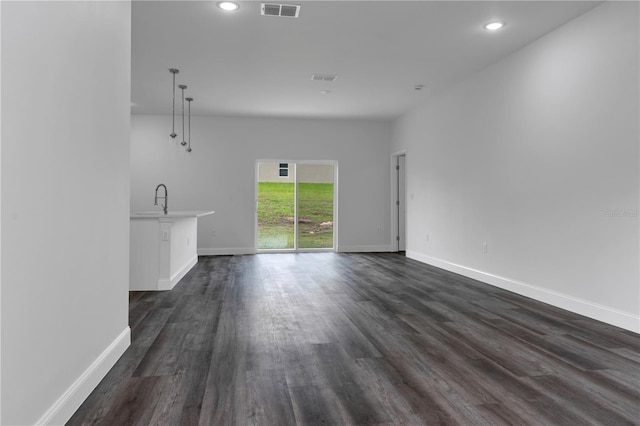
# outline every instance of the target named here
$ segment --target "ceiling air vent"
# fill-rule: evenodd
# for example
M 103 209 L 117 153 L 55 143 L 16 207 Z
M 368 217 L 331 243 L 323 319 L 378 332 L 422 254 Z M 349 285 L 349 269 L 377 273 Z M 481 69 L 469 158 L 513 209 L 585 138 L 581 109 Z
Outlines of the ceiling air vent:
M 336 80 L 337 79 L 337 75 L 333 74 L 313 74 L 311 78 L 312 81 L 321 81 L 332 82 Z
M 290 17 L 295 18 L 299 17 L 300 6 L 298 5 L 277 4 L 273 3 L 261 3 L 261 14 L 265 16 Z

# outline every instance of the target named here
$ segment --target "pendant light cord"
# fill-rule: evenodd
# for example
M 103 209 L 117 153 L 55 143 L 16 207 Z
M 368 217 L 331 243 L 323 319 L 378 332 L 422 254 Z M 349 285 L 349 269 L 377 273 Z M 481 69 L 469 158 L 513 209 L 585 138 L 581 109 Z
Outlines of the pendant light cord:
M 169 70 L 173 75 L 173 84 L 172 111 L 172 132 L 170 135 L 173 139 L 177 136 L 175 132 L 175 86 L 176 74 L 179 73 L 179 70 L 174 68 L 170 68 Z
M 184 90 L 188 87 L 185 85 L 179 85 L 179 88 L 182 89 L 182 130 L 183 140 L 181 143 L 182 146 L 188 145 L 187 144 L 185 140 L 185 110 L 184 101 L 185 103 Z
M 190 135 L 191 121 L 190 122 L 191 116 L 191 111 L 190 107 L 191 103 L 194 99 L 190 97 L 186 98 L 186 99 L 188 103 L 188 146 L 186 150 L 188 152 L 192 152 L 191 146 L 190 145 L 191 139 Z

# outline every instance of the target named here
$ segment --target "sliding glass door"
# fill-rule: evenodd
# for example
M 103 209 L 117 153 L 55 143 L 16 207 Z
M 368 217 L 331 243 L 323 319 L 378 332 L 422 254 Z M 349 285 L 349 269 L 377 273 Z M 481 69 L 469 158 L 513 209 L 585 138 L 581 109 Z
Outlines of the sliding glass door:
M 336 171 L 334 162 L 298 162 L 276 161 L 258 161 L 257 166 L 257 249 L 261 251 L 274 250 L 330 250 L 334 248 L 335 199 L 336 186 L 335 181 Z

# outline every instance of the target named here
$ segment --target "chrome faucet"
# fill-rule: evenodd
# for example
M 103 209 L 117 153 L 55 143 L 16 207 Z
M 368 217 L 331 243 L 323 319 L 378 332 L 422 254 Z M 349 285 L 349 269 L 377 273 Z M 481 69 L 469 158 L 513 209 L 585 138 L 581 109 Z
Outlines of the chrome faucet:
M 154 205 L 158 205 L 158 199 L 160 198 L 164 200 L 164 204 L 162 205 L 163 209 L 164 215 L 167 215 L 168 211 L 167 212 L 168 204 L 168 192 L 166 187 L 164 184 L 160 184 L 156 187 L 155 192 Z M 160 187 L 164 187 L 164 197 L 158 197 L 158 191 Z

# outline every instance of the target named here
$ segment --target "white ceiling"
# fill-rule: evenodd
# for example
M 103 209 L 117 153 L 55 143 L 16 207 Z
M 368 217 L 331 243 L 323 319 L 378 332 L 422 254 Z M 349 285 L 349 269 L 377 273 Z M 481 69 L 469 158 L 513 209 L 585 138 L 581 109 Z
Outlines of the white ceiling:
M 389 119 L 400 115 L 435 93 L 486 67 L 601 3 L 590 1 L 313 1 L 282 2 L 302 4 L 299 19 L 260 16 L 260 2 L 240 1 L 240 10 L 230 13 L 217 8 L 215 1 L 134 1 L 132 8 L 132 112 L 142 114 L 171 113 L 171 75 L 168 68 L 178 68 L 177 83 L 189 85 L 185 95 L 193 97 L 192 110 L 193 115 L 218 115 Z M 492 19 L 505 20 L 507 26 L 498 32 L 488 32 L 481 27 Z M 313 73 L 339 75 L 335 83 L 310 81 Z M 425 85 L 422 91 L 413 90 L 416 83 Z M 323 95 L 320 90 L 331 90 L 331 94 Z

